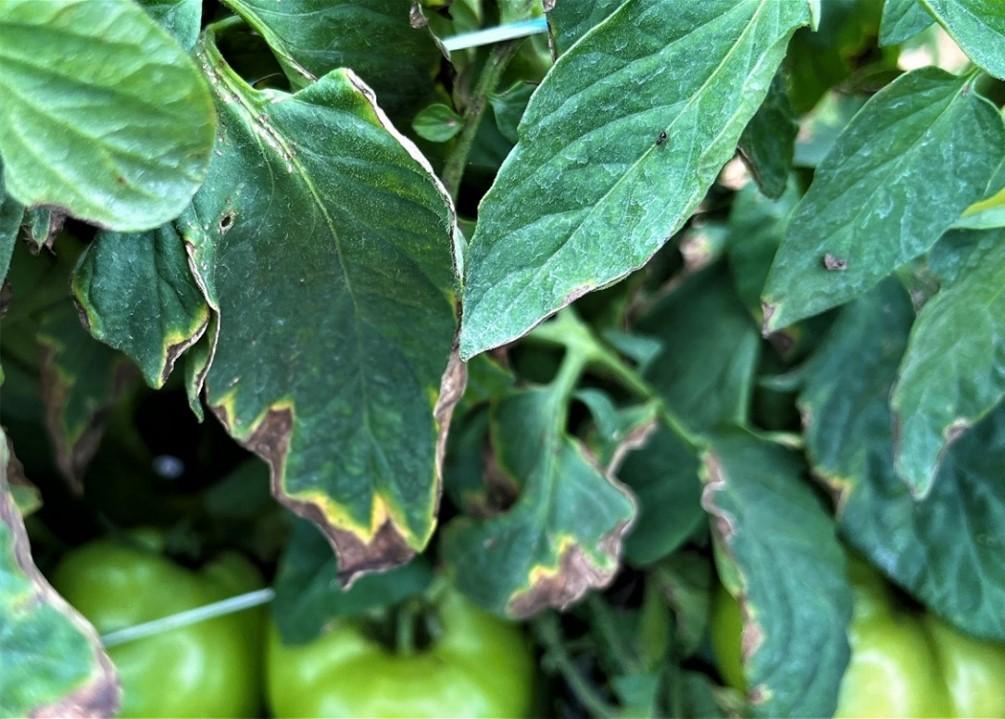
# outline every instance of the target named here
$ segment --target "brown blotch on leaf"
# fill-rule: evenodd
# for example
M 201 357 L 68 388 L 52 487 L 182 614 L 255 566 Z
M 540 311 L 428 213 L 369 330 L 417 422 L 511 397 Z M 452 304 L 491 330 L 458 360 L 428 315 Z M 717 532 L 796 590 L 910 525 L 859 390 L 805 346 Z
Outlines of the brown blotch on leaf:
M 847 270 L 848 266 L 848 261 L 842 258 L 840 258 L 830 253 L 826 253 L 823 257 L 822 262 L 825 269 L 830 272 L 839 272 Z
M 49 605 L 68 619 L 87 640 L 94 658 L 94 672 L 81 686 L 53 703 L 36 707 L 29 713 L 30 717 L 46 718 L 87 719 L 111 717 L 117 713 L 120 704 L 121 690 L 114 666 L 104 651 L 94 628 L 55 591 L 34 564 L 25 527 L 8 486 L 11 479 L 26 483 L 20 465 L 6 447 L 7 462 L 0 468 L 0 522 L 9 527 L 12 537 L 11 548 L 15 564 L 33 585 L 36 603 Z
M 701 506 L 711 518 L 713 528 L 724 542 L 729 542 L 735 534 L 735 519 L 727 512 L 717 505 L 715 501 L 716 495 L 724 489 L 726 482 L 720 464 L 714 454 L 708 452 L 704 462 L 708 477 L 701 495 Z
M 168 346 L 166 350 L 164 367 L 161 372 L 160 382 L 160 386 L 164 386 L 169 378 L 179 357 L 186 351 L 199 341 L 209 326 L 209 317 L 204 321 L 193 335 L 183 341 Z
M 541 580 L 530 589 L 511 598 L 506 611 L 514 619 L 526 619 L 547 608 L 566 609 L 591 589 L 607 587 L 617 573 L 623 540 L 631 522 L 627 522 L 619 525 L 599 543 L 599 550 L 614 560 L 611 568 L 596 567 L 579 545 L 573 545 L 566 549 L 560 559 L 558 572 Z

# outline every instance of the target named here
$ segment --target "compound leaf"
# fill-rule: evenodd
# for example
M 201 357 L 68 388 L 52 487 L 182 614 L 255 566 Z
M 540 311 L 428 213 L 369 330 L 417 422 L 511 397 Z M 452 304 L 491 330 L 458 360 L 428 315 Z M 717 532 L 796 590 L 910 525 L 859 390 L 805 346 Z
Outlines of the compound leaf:
M 982 198 L 1000 162 L 1005 141 L 1005 125 L 996 107 L 973 91 L 970 81 L 930 67 L 903 75 L 872 97 L 846 128 L 815 173 L 813 184 L 795 211 L 773 265 L 763 297 L 767 330 L 775 330 L 828 309 L 867 291 L 896 268 L 928 250 L 970 204 Z M 952 181 L 933 181 L 941 167 L 951 173 Z
M 140 231 L 156 227 L 180 214 L 205 177 L 214 138 L 215 118 L 207 85 L 181 46 L 135 3 L 74 0 L 48 3 L 35 0 L 8 0 L 0 5 L 0 84 L 5 98 L 0 108 L 0 145 L 7 191 L 24 206 L 46 205 L 88 222 L 119 231 Z
M 611 284 L 646 262 L 689 217 L 735 150 L 738 138 L 765 96 L 794 29 L 811 21 L 808 3 L 765 0 L 710 0 L 701 4 L 676 0 L 630 0 L 560 57 L 530 101 L 519 129 L 520 139 L 481 205 L 477 229 L 468 251 L 461 353 L 466 358 L 519 337 L 543 318 L 587 292 Z
M 338 552 L 342 576 L 348 581 L 361 572 L 389 568 L 406 560 L 426 544 L 433 530 L 440 489 L 440 449 L 454 402 L 463 390 L 463 367 L 451 358 L 457 321 L 453 206 L 418 150 L 395 130 L 377 106 L 372 91 L 350 70 L 333 71 L 297 94 L 255 90 L 238 77 L 218 52 L 212 27 L 198 47 L 199 58 L 216 92 L 222 130 L 208 180 L 179 224 L 201 287 L 219 320 L 212 329 L 212 345 L 201 355 L 195 385 L 204 379 L 206 400 L 231 434 L 270 463 L 274 493 L 284 503 L 321 527 Z

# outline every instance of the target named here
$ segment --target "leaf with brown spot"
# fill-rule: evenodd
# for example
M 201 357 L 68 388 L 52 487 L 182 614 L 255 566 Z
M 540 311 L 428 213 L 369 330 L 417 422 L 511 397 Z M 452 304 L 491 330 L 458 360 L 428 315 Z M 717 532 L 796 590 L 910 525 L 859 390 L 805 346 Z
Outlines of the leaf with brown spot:
M 837 538 L 835 523 L 805 476 L 805 466 L 797 453 L 738 429 L 714 436 L 704 458 L 703 479 L 706 483 L 702 504 L 710 514 L 720 562 L 727 571 L 726 585 L 738 593 L 744 609 L 744 670 L 757 716 L 831 716 L 836 708 L 840 684 L 850 655 L 846 633 L 851 614 L 851 590 L 845 578 L 845 554 Z
M 510 393 L 492 408 L 491 433 L 495 464 L 521 491 L 515 503 L 505 512 L 484 520 L 467 517 L 456 520 L 445 530 L 442 553 L 459 587 L 479 604 L 497 613 L 514 617 L 528 617 L 548 607 L 565 608 L 592 589 L 608 584 L 618 569 L 623 539 L 635 515 L 635 504 L 628 490 L 605 474 L 591 460 L 580 443 L 565 432 L 569 397 L 559 384 Z
M 9 472 L 13 459 L 5 435 L 0 431 L 0 715 L 27 717 L 97 718 L 114 716 L 119 706 L 120 691 L 115 671 L 93 628 L 56 593 L 34 565 L 24 525 L 10 489 Z
M 188 375 L 190 393 L 204 391 L 206 401 L 233 437 L 269 462 L 276 497 L 323 530 L 339 555 L 342 580 L 404 562 L 425 546 L 434 529 L 439 498 L 442 445 L 453 407 L 464 387 L 464 369 L 453 353 L 458 314 L 454 215 L 451 202 L 416 147 L 396 131 L 376 103 L 371 90 L 349 70 L 335 70 L 297 93 L 255 90 L 236 74 L 217 50 L 212 26 L 197 48 L 197 57 L 214 90 L 221 127 L 209 178 L 176 225 L 188 249 L 190 267 L 212 313 L 206 343 L 198 345 Z

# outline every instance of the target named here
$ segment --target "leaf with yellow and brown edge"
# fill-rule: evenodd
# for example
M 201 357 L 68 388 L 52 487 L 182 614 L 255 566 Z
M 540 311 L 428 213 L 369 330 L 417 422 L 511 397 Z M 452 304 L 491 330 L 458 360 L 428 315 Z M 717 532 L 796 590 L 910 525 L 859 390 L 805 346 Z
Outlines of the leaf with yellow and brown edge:
M 103 421 L 107 410 L 135 373 L 123 356 L 95 340 L 87 334 L 72 303 L 66 300 L 48 311 L 42 318 L 37 337 L 43 349 L 41 372 L 43 398 L 46 410 L 46 423 L 54 449 L 57 466 L 73 488 L 79 491 L 84 473 L 97 448 L 104 430 Z
M 442 447 L 452 408 L 463 389 L 464 369 L 453 354 L 458 312 L 454 211 L 447 195 L 416 148 L 396 131 L 376 104 L 371 90 L 351 70 L 335 70 L 296 94 L 251 88 L 229 67 L 215 46 L 215 27 L 207 29 L 196 55 L 214 90 L 221 126 L 210 176 L 179 223 L 199 285 L 219 319 L 190 381 L 204 386 L 206 401 L 234 438 L 270 462 L 274 494 L 292 510 L 319 525 L 338 553 L 342 579 L 398 565 L 423 548 L 433 532 L 439 499 Z
M 458 587 L 480 605 L 499 614 L 514 617 L 528 617 L 548 607 L 565 608 L 591 589 L 607 585 L 618 569 L 623 539 L 635 515 L 635 504 L 629 492 L 597 466 L 580 443 L 565 431 L 571 386 L 579 372 L 569 359 L 552 384 L 509 393 L 493 407 L 490 430 L 495 465 L 520 491 L 515 503 L 505 512 L 480 521 L 467 516 L 454 521 L 444 532 L 442 555 Z
M 838 541 L 835 523 L 808 479 L 806 466 L 797 452 L 739 429 L 716 434 L 703 458 L 703 505 L 710 515 L 723 583 L 740 601 L 744 611 L 743 648 L 744 673 L 755 716 L 831 716 L 836 708 L 840 685 L 849 657 L 847 630 L 853 597 L 845 577 L 845 552 Z
M 72 292 L 93 337 L 123 352 L 136 362 L 150 387 L 161 388 L 167 380 L 178 357 L 196 342 L 206 330 L 210 317 L 209 309 L 191 274 L 184 243 L 172 225 L 167 224 L 155 230 L 129 235 L 101 231 L 83 253 L 73 275 Z
M 33 563 L 27 534 L 11 490 L 8 474 L 13 458 L 5 436 L 0 431 L 0 715 L 30 717 L 111 717 L 119 707 L 120 691 L 115 671 L 93 628 L 55 592 Z

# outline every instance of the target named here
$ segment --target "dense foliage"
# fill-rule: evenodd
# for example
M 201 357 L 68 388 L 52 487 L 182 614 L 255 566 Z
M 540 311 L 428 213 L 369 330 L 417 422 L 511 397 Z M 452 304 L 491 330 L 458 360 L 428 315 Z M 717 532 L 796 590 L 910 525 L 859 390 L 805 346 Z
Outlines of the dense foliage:
M 882 706 L 910 715 L 918 708 L 862 680 L 865 632 L 891 648 L 892 677 L 936 676 L 939 707 L 1005 715 L 999 693 L 957 697 L 952 671 L 994 677 L 1005 637 L 1005 5 L 999 0 L 4 0 L 0 5 L 0 421 L 0 715 L 245 714 L 267 705 L 273 714 L 823 716 Z M 268 619 L 251 609 L 105 649 L 101 636 L 255 589 L 260 575 L 275 592 Z M 523 29 L 524 37 L 465 43 L 466 33 L 497 25 Z M 883 620 L 862 621 L 872 602 L 852 567 L 884 598 Z

